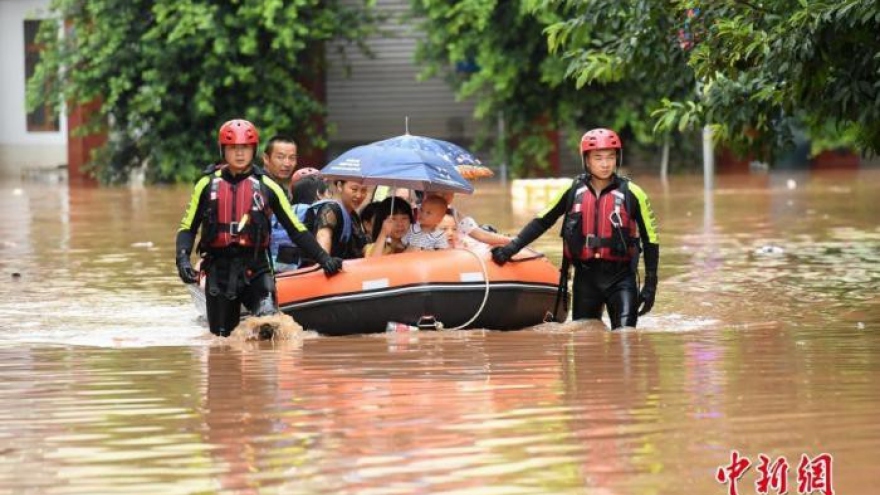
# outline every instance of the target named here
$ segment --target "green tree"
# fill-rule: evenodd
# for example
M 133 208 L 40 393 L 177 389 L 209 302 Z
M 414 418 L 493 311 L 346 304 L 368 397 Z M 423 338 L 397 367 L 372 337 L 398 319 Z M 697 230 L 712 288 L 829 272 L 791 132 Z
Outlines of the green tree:
M 336 0 L 260 0 L 256 1 L 200 0 L 53 0 L 51 11 L 66 22 L 63 36 L 58 36 L 58 26 L 45 22 L 38 39 L 45 45 L 41 62 L 29 84 L 29 108 L 35 108 L 48 102 L 65 101 L 70 106 L 99 100 L 100 109 L 83 130 L 87 132 L 102 128 L 108 130 L 108 143 L 94 158 L 91 171 L 104 182 L 116 182 L 126 179 L 131 169 L 147 162 L 148 180 L 160 182 L 190 180 L 207 164 L 217 160 L 216 129 L 227 119 L 241 117 L 254 121 L 265 137 L 279 131 L 296 134 L 301 141 L 321 149 L 327 142 L 317 124 L 326 110 L 310 88 L 320 82 L 324 40 L 345 39 L 357 43 L 375 30 L 376 15 L 372 0 L 355 7 Z
M 564 80 L 564 61 L 548 54 L 542 32 L 555 18 L 552 13 L 531 15 L 524 0 L 485 1 L 469 0 L 450 2 L 443 0 L 412 0 L 412 11 L 419 19 L 425 36 L 419 43 L 416 57 L 425 67 L 422 76 L 446 75 L 460 99 L 474 98 L 476 102 L 475 117 L 485 123 L 478 135 L 478 146 L 482 146 L 495 133 L 497 116 L 503 112 L 509 143 L 496 142 L 496 154 L 509 147 L 511 154 L 507 158 L 514 173 L 524 174 L 546 168 L 552 144 L 548 139 L 548 132 L 571 125 L 574 121 L 577 108 L 574 103 L 577 96 L 573 87 Z
M 623 6 L 616 0 L 589 2 L 554 0 L 466 1 L 412 0 L 413 12 L 423 19 L 422 27 L 427 37 L 419 44 L 418 60 L 426 64 L 425 76 L 447 73 L 460 99 L 476 98 L 475 116 L 485 122 L 482 137 L 493 134 L 497 113 L 503 112 L 511 140 L 500 144 L 513 152 L 510 161 L 515 173 L 523 174 L 541 167 L 552 147 L 547 132 L 559 128 L 576 139 L 585 129 L 600 126 L 624 130 L 640 143 L 655 142 L 650 113 L 660 107 L 661 97 L 682 96 L 694 90 L 693 72 L 687 69 L 685 52 L 675 45 L 676 19 L 660 4 L 651 1 L 631 2 Z M 463 63 L 471 66 L 475 72 L 462 74 L 449 69 Z M 684 70 L 669 70 L 670 65 Z
M 412 0 L 412 12 L 421 19 L 421 27 L 426 36 L 420 40 L 416 52 L 416 60 L 424 64 L 423 77 L 446 76 L 460 99 L 474 98 L 476 102 L 475 117 L 485 124 L 478 133 L 477 146 L 482 147 L 494 134 L 499 113 L 503 112 L 508 137 L 508 143 L 496 142 L 496 152 L 500 153 L 509 143 L 511 152 L 508 161 L 515 174 L 545 168 L 553 145 L 547 139 L 548 132 L 556 129 L 559 121 L 567 118 L 570 110 L 565 104 L 571 92 L 558 75 L 564 70 L 561 61 L 548 57 L 541 33 L 547 24 L 524 10 L 521 0 L 503 1 L 465 0 L 457 3 L 444 0 Z
M 688 118 L 689 114 L 714 125 L 722 138 L 745 151 L 759 152 L 773 149 L 790 140 L 792 129 L 805 125 L 814 139 L 827 145 L 852 144 L 872 152 L 880 151 L 880 44 L 876 35 L 880 30 L 880 2 L 859 0 L 813 1 L 799 0 L 781 0 L 758 2 L 725 0 L 711 3 L 711 8 L 700 10 L 702 36 L 688 61 L 705 85 L 703 103 L 694 112 L 667 105 L 673 118 Z M 697 1 L 682 1 L 680 8 L 696 7 Z
M 603 120 L 598 124 L 630 133 L 637 143 L 649 144 L 661 140 L 669 142 L 692 129 L 691 123 L 682 119 L 677 129 L 670 126 L 656 134 L 652 114 L 660 109 L 665 98 L 686 99 L 694 94 L 695 82 L 693 71 L 688 68 L 686 46 L 680 36 L 682 21 L 677 12 L 671 9 L 669 3 L 652 0 L 590 0 L 529 0 L 533 12 L 554 11 L 559 20 L 548 27 L 545 32 L 549 49 L 566 60 L 566 77 L 574 80 L 577 88 L 602 95 Z
M 880 146 L 880 48 L 877 38 L 880 27 L 880 3 L 856 0 L 828 1 L 784 0 L 753 2 L 746 0 L 670 0 L 663 2 L 644 0 L 617 1 L 535 0 L 536 8 L 556 9 L 564 19 L 546 31 L 552 48 L 563 51 L 569 62 L 568 74 L 580 84 L 614 82 L 616 77 L 628 79 L 642 71 L 659 83 L 657 98 L 647 104 L 656 118 L 654 130 L 663 133 L 711 123 L 718 139 L 742 153 L 750 152 L 766 157 L 791 141 L 792 131 L 806 126 L 813 140 L 827 146 L 856 142 L 863 149 L 876 152 Z M 700 93 L 678 91 L 686 88 L 688 79 L 701 81 Z

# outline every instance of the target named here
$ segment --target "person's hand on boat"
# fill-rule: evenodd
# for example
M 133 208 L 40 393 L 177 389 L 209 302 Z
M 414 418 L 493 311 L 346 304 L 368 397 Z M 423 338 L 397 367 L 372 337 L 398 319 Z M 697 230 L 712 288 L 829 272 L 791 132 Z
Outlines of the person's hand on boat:
M 320 264 L 326 275 L 329 276 L 333 275 L 337 273 L 342 269 L 343 261 L 342 259 L 337 257 L 327 256 Z
M 198 282 L 198 275 L 191 263 L 189 255 L 186 251 L 181 251 L 177 254 L 176 261 L 179 278 L 186 284 L 194 284 Z
M 332 275 L 340 271 L 342 267 L 342 259 L 330 256 L 321 246 L 313 235 L 308 230 L 300 231 L 288 232 L 292 241 L 298 246 L 308 258 L 316 260 L 318 265 L 323 269 L 326 275 Z
M 520 249 L 512 242 L 502 246 L 497 246 L 491 249 L 492 257 L 493 261 L 500 265 L 503 265 L 511 259 Z
M 539 237 L 550 227 L 544 224 L 541 219 L 537 218 L 526 224 L 517 236 L 514 237 L 505 245 L 491 249 L 493 259 L 497 264 L 502 265 L 511 259 L 517 253 Z
M 653 308 L 658 281 L 657 274 L 647 273 L 645 277 L 644 283 L 639 295 L 639 301 L 641 305 L 641 308 L 638 314 L 641 316 L 648 313 Z

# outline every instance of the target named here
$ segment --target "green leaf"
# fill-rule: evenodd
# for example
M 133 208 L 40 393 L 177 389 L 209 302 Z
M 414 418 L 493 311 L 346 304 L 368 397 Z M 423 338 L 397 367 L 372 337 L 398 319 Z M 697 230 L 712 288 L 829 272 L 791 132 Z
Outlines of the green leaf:
M 314 76 L 311 70 L 323 61 L 315 47 L 326 40 L 337 37 L 361 42 L 375 31 L 377 16 L 370 2 L 342 6 L 335 2 L 260 0 L 245 2 L 218 2 L 211 0 L 57 0 L 52 3 L 52 15 L 67 22 L 66 36 L 58 38 L 58 26 L 45 22 L 40 34 L 44 46 L 34 79 L 28 82 L 28 104 L 34 108 L 66 100 L 70 105 L 101 101 L 100 107 L 84 130 L 108 130 L 109 141 L 95 156 L 90 168 L 104 183 L 124 181 L 132 168 L 149 162 L 148 180 L 162 182 L 193 179 L 208 162 L 216 161 L 216 147 L 211 144 L 218 125 L 230 117 L 252 118 L 261 130 L 293 132 L 312 145 L 326 145 L 326 140 L 311 123 L 324 113 L 324 106 L 302 84 Z

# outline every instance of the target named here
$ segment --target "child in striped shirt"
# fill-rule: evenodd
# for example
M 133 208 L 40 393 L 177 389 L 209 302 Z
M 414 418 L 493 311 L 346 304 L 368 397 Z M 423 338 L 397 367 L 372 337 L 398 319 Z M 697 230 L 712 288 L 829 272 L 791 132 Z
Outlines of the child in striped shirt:
M 443 230 L 437 228 L 444 217 L 448 204 L 444 198 L 434 195 L 428 195 L 423 201 L 418 216 L 418 222 L 413 224 L 402 240 L 408 246 L 406 251 L 447 249 L 449 245 Z

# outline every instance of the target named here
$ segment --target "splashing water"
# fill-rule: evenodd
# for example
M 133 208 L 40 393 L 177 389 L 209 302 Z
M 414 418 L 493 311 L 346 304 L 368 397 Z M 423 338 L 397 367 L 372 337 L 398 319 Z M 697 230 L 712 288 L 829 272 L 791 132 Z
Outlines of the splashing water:
M 302 339 L 303 333 L 303 327 L 296 322 L 292 317 L 283 313 L 277 313 L 277 314 L 259 317 L 248 317 L 241 321 L 238 326 L 234 329 L 229 338 L 244 341 L 287 340 Z

